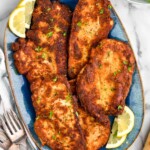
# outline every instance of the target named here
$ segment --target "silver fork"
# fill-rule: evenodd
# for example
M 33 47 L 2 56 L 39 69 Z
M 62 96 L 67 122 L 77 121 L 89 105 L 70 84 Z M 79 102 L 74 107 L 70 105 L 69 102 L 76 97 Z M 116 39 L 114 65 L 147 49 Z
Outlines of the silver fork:
M 13 142 L 11 143 L 16 143 L 16 145 L 18 141 L 21 146 L 22 144 L 22 148 L 20 149 L 22 150 L 22 149 L 27 150 L 26 139 L 25 135 L 26 137 L 26 135 L 24 130 L 22 126 L 20 121 L 19 120 L 17 116 L 14 112 L 14 111 L 10 109 L 10 111 L 8 111 L 4 112 L 3 117 L 1 117 L 2 126 L 10 140 Z

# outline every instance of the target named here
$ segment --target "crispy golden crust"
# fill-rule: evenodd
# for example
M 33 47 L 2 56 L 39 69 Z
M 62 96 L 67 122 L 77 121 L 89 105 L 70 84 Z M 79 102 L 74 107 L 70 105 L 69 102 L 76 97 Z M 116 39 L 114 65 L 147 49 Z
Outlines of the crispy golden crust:
M 86 64 L 88 60 L 91 47 L 97 43 L 102 39 L 106 38 L 108 36 L 109 32 L 112 28 L 113 24 L 113 20 L 110 17 L 110 13 L 108 8 L 108 4 L 109 4 L 107 0 L 79 0 L 79 1 L 77 5 L 73 14 L 72 25 L 71 33 L 70 37 L 69 46 L 69 55 L 68 68 L 68 72 L 70 79 L 75 78 L 84 65 Z
M 43 145 L 47 145 L 51 147 L 52 149 L 63 150 L 74 150 L 78 149 L 83 150 L 85 149 L 85 146 L 82 132 L 76 114 L 76 110 L 77 110 L 75 102 L 73 98 L 70 93 L 67 80 L 65 77 L 59 76 L 55 76 L 51 77 L 48 77 L 42 81 L 40 81 L 40 84 L 36 85 L 37 89 L 32 89 L 33 94 L 32 98 L 33 104 L 35 108 L 37 116 L 37 119 L 34 126 L 35 127 L 35 131 L 40 139 Z
M 110 123 L 109 118 L 107 124 L 103 125 L 104 124 L 101 124 L 99 119 L 96 119 L 91 116 L 78 105 L 78 113 L 79 123 L 83 132 L 86 144 L 86 150 L 97 150 L 99 149 L 106 144 L 109 138 L 110 132 Z M 108 119 L 108 116 L 107 117 Z
M 20 74 L 27 74 L 27 77 L 30 82 L 49 73 L 61 74 L 66 75 L 67 73 L 67 42 L 68 32 L 70 25 L 71 17 L 71 13 L 69 9 L 65 6 L 57 2 L 52 3 L 48 0 L 39 0 L 36 5 L 36 7 L 33 13 L 32 25 L 30 30 L 27 31 L 27 39 L 22 42 L 20 38 L 16 43 L 12 44 L 12 49 L 15 51 L 14 56 L 15 64 Z
M 130 47 L 126 44 L 122 42 L 114 40 L 108 39 L 101 41 L 99 45 L 95 48 L 92 49 L 90 62 L 84 67 L 78 76 L 77 81 L 77 93 L 80 100 L 84 108 L 90 113 L 94 116 L 100 116 L 101 118 L 100 114 L 103 113 L 111 115 L 117 115 L 122 113 L 124 108 L 125 103 L 125 99 L 129 91 L 132 81 L 132 77 L 134 70 L 135 65 L 135 61 L 133 53 Z

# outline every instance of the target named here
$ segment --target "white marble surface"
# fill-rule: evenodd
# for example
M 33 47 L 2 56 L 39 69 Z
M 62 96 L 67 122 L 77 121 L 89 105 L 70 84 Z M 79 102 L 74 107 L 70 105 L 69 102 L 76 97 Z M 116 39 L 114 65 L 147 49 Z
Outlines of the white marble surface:
M 111 1 L 119 16 L 124 25 L 132 45 L 140 71 L 142 78 L 144 88 L 145 102 L 145 106 L 146 110 L 145 113 L 145 117 L 143 125 L 141 132 L 139 136 L 132 146 L 128 149 L 131 150 L 142 150 L 146 137 L 150 129 L 150 78 L 150 28 L 150 6 L 145 6 L 133 4 L 130 3 L 125 0 L 111 0 Z M 6 18 L 2 20 L 3 16 L 1 19 L 0 17 L 0 46 L 3 47 L 3 41 L 4 29 L 6 24 L 7 18 Z M 15 1 L 9 9 L 12 9 L 14 4 L 15 5 L 16 0 Z M 0 9 L 0 14 L 3 12 L 4 6 L 3 9 Z M 10 10 L 8 10 L 9 14 Z M 5 13 L 4 16 L 6 17 Z
M 150 78 L 150 29 L 150 6 L 145 6 L 132 4 L 128 2 L 125 0 L 111 0 L 112 3 L 120 18 L 123 23 L 128 35 L 132 45 L 136 58 L 140 71 L 142 78 L 144 88 L 145 102 L 145 106 L 146 110 L 145 113 L 145 117 L 143 125 L 141 132 L 139 136 L 132 146 L 128 149 L 131 150 L 142 150 L 145 140 L 150 129 Z

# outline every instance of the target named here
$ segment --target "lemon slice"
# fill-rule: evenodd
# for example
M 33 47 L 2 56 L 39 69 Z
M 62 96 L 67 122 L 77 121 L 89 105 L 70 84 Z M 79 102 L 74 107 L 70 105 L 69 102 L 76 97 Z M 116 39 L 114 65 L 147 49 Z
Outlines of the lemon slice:
M 34 4 L 36 0 L 20 0 L 20 2 L 19 2 L 17 7 L 25 7 L 26 3 L 31 3 L 32 5 L 32 1 Z
M 34 9 L 34 5 L 36 0 L 21 0 L 18 5 L 17 7 L 19 8 L 20 7 L 25 7 L 25 26 L 28 30 L 30 27 L 32 14 Z
M 107 149 L 116 148 L 123 144 L 125 142 L 127 135 L 121 137 L 117 137 L 118 127 L 118 125 L 116 120 L 115 118 L 113 125 L 110 137 L 109 138 L 108 142 L 106 146 Z
M 118 129 L 117 136 L 120 137 L 121 137 L 129 133 L 133 129 L 134 125 L 134 115 L 130 108 L 126 106 L 125 105 L 124 112 L 122 114 L 117 117 Z
M 13 33 L 20 37 L 25 38 L 25 14 L 24 16 L 25 12 L 25 8 L 23 7 L 19 7 L 21 8 L 16 8 L 11 14 L 9 20 L 9 26 Z

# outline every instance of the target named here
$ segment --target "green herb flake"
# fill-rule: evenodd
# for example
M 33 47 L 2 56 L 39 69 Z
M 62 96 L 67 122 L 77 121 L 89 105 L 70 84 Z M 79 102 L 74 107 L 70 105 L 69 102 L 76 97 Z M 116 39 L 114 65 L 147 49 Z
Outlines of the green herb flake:
M 145 0 L 149 3 L 150 3 L 150 0 Z
M 123 108 L 120 104 L 118 107 L 118 110 L 122 110 Z
M 112 7 L 109 3 L 108 8 L 111 9 L 112 9 Z
M 72 95 L 71 97 L 70 92 L 66 97 L 66 101 L 70 101 L 72 99 Z
M 56 135 L 53 135 L 52 138 L 54 140 L 56 140 Z
M 117 75 L 117 71 L 116 71 L 113 73 L 115 77 Z
M 100 14 L 104 14 L 104 9 L 102 8 L 99 12 Z
M 128 66 L 128 71 L 130 72 L 132 67 L 130 66 Z
M 127 61 L 123 61 L 123 64 L 126 65 L 129 63 Z
M 47 55 L 46 53 L 42 53 L 42 58 L 45 59 L 46 59 Z
M 34 51 L 39 52 L 43 50 L 43 48 L 39 46 L 34 49 L 36 50 Z
M 51 9 L 52 8 L 48 8 L 47 11 L 50 11 Z
M 115 77 L 119 72 L 120 74 L 121 70 L 118 70 L 113 73 Z
M 52 31 L 46 34 L 48 38 L 49 37 L 52 37 L 53 36 L 53 32 Z
M 77 26 L 81 27 L 82 23 L 79 21 L 77 24 Z
M 50 119 L 52 119 L 53 113 L 53 111 L 50 111 L 49 116 Z
M 64 38 L 67 34 L 67 32 L 64 32 L 63 34 Z
M 79 116 L 78 112 L 76 111 L 75 113 L 77 117 Z
M 117 90 L 116 89 L 112 87 L 110 90 L 113 91 Z
M 53 82 L 56 82 L 58 80 L 57 76 L 53 78 Z
M 99 68 L 101 69 L 102 68 L 102 64 L 99 64 Z

